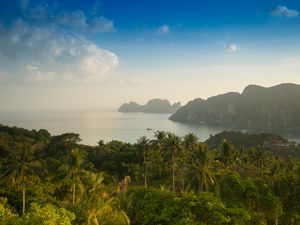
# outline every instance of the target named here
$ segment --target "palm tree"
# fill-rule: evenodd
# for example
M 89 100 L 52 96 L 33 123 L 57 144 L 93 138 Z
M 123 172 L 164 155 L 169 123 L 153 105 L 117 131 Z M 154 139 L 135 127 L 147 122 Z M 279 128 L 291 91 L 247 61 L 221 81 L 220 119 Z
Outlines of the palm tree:
M 199 138 L 193 133 L 190 133 L 186 134 L 183 138 L 183 144 L 186 149 L 191 151 L 193 149 L 196 147 L 199 140 Z
M 203 144 L 199 144 L 197 148 L 192 152 L 189 158 L 188 165 L 188 177 L 187 175 L 188 182 L 190 187 L 194 187 L 197 191 L 197 192 L 202 191 L 210 191 L 211 189 L 215 184 L 215 179 L 213 173 L 214 153 L 210 151 L 209 150 L 207 146 Z
M 225 139 L 224 139 L 221 144 L 220 146 L 221 154 L 221 160 L 225 165 L 227 167 L 233 163 L 234 161 L 234 149 L 232 145 Z
M 72 199 L 72 203 L 73 207 L 75 205 L 76 197 L 76 186 L 80 185 L 82 188 L 82 184 L 81 180 L 83 175 L 86 174 L 86 164 L 84 163 L 84 159 L 82 154 L 80 150 L 78 149 L 72 149 L 69 154 L 65 160 L 65 161 L 61 162 L 61 165 L 58 170 L 61 172 L 61 177 L 66 181 L 71 181 Z
M 143 136 L 137 140 L 137 144 L 141 151 L 142 151 L 143 157 L 144 173 L 144 186 L 147 187 L 147 169 L 146 152 L 149 147 L 150 141 L 149 139 L 148 139 L 144 136 Z
M 4 173 L 1 177 L 1 179 L 5 177 L 12 180 L 12 185 L 14 185 L 16 180 L 20 180 L 20 183 L 22 191 L 22 215 L 26 214 L 25 213 L 26 207 L 26 188 L 25 181 L 28 175 L 36 173 L 36 168 L 41 168 L 41 164 L 40 161 L 34 159 L 34 151 L 37 145 L 34 145 L 30 146 L 23 146 L 17 147 L 17 149 L 12 150 L 8 156 L 5 160 L 3 167 L 5 168 L 5 172 Z
M 165 140 L 165 144 L 166 150 L 171 154 L 171 158 L 172 176 L 172 182 L 173 192 L 177 191 L 176 190 L 176 176 L 175 178 L 176 157 L 179 152 L 181 148 L 181 138 L 176 135 L 172 133 L 168 133 L 167 136 L 167 138 Z
M 286 175 L 285 169 L 283 165 L 279 160 L 275 159 L 273 159 L 272 165 L 269 170 L 268 176 L 270 185 L 274 191 L 278 193 L 280 189 L 280 185 L 282 181 L 283 183 L 283 179 Z
M 264 163 L 265 160 L 267 155 L 266 156 L 266 152 L 262 150 L 263 149 L 259 146 L 254 149 L 253 150 L 251 157 L 255 165 L 259 168 L 261 176 L 263 173 L 265 164 Z
M 163 147 L 164 143 L 165 140 L 167 135 L 166 132 L 162 131 L 156 131 L 154 135 L 155 139 L 156 137 L 155 144 L 161 149 Z
M 81 209 L 85 210 L 86 220 L 88 225 L 98 225 L 103 223 L 107 224 L 109 221 L 109 224 L 126 225 L 130 224 L 130 220 L 124 211 L 120 210 L 117 203 L 116 198 L 109 196 L 105 189 L 103 182 L 104 178 L 102 173 L 95 174 L 90 172 L 88 175 L 89 180 L 89 184 L 83 186 L 83 193 L 81 201 Z

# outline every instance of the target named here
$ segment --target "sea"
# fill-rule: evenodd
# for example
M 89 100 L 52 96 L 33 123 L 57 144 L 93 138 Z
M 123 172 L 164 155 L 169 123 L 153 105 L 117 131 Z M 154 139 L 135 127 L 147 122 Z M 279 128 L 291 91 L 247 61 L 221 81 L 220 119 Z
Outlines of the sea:
M 95 146 L 100 139 L 106 142 L 114 140 L 125 141 L 123 142 L 134 143 L 143 135 L 153 140 L 156 131 L 168 131 L 180 136 L 184 135 L 191 132 L 197 135 L 200 141 L 205 141 L 212 135 L 214 135 L 224 130 L 234 130 L 225 127 L 202 125 L 195 125 L 169 121 L 170 114 L 136 113 L 121 113 L 114 109 L 102 109 L 100 110 L 88 110 L 48 111 L 0 111 L 0 124 L 10 126 L 15 126 L 34 130 L 44 129 L 48 130 L 53 135 L 59 135 L 65 133 L 79 133 L 82 140 L 81 143 Z M 292 141 L 300 143 L 300 136 L 291 135 L 288 131 L 282 135 Z M 242 132 L 248 132 L 243 129 Z

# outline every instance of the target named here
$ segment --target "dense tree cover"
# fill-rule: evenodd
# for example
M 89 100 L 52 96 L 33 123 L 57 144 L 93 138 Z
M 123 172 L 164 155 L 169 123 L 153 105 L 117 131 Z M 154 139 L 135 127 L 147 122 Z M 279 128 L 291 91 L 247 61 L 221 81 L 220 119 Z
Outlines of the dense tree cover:
M 204 142 L 207 144 L 212 148 L 216 148 L 221 144 L 224 139 L 228 140 L 232 144 L 236 146 L 242 146 L 246 148 L 249 148 L 258 146 L 263 146 L 266 141 L 270 140 L 274 140 L 279 141 L 283 143 L 288 143 L 288 140 L 285 139 L 280 136 L 275 134 L 263 133 L 260 134 L 256 133 L 243 133 L 236 131 L 224 131 L 212 136 L 207 140 Z
M 300 172 L 299 145 L 290 145 L 296 157 L 282 157 L 267 150 L 262 146 L 248 147 L 248 141 L 238 140 L 239 134 L 233 138 L 241 144 L 235 146 L 228 140 L 223 140 L 214 147 L 200 142 L 194 134 L 187 134 L 183 138 L 171 133 L 157 131 L 153 140 L 143 137 L 139 138 L 135 144 L 113 141 L 106 143 L 100 140 L 96 146 L 81 145 L 79 134 L 68 133 L 53 137 L 45 130 L 36 131 L 0 125 L 0 224 L 85 224 L 118 225 L 135 224 L 215 225 L 267 225 L 271 224 L 300 225 Z

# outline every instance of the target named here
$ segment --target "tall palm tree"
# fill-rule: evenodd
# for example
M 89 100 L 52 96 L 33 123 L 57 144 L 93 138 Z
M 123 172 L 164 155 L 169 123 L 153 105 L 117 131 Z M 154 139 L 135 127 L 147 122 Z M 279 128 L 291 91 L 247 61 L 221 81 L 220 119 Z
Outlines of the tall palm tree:
M 147 187 L 147 166 L 146 151 L 147 151 L 149 147 L 150 141 L 146 136 L 143 136 L 137 140 L 137 144 L 139 148 L 142 152 L 143 156 L 144 175 L 144 186 Z
M 167 133 L 167 137 L 165 140 L 165 147 L 167 151 L 171 156 L 171 160 L 172 176 L 172 188 L 174 193 L 176 190 L 176 176 L 175 172 L 176 162 L 176 157 L 179 152 L 180 152 L 181 146 L 181 141 L 180 137 L 172 133 Z
M 7 158 L 5 160 L 3 167 L 5 168 L 5 172 L 4 173 L 1 177 L 1 179 L 6 177 L 7 178 L 11 180 L 12 180 L 12 184 L 14 185 L 16 181 L 20 181 L 20 183 L 22 191 L 22 215 L 26 214 L 25 213 L 26 207 L 26 180 L 30 174 L 35 174 L 37 170 L 35 169 L 40 168 L 41 168 L 41 164 L 40 161 L 36 160 L 34 157 L 34 151 L 36 147 L 36 145 L 28 145 L 24 146 L 19 146 L 15 149 L 11 151 Z
M 207 145 L 201 144 L 199 144 L 197 148 L 192 152 L 189 158 L 188 165 L 188 175 L 187 177 L 190 188 L 192 188 L 192 187 L 198 191 L 196 192 L 205 191 L 210 191 L 212 186 L 214 186 L 216 182 L 213 173 L 214 153 L 208 149 Z
M 76 197 L 76 186 L 78 186 L 82 187 L 82 180 L 81 182 L 82 176 L 86 174 L 86 164 L 84 163 L 84 159 L 82 153 L 79 149 L 72 149 L 66 158 L 62 163 L 61 161 L 61 165 L 58 170 L 62 173 L 60 174 L 64 181 L 71 181 L 72 199 L 72 203 L 73 207 L 75 205 Z

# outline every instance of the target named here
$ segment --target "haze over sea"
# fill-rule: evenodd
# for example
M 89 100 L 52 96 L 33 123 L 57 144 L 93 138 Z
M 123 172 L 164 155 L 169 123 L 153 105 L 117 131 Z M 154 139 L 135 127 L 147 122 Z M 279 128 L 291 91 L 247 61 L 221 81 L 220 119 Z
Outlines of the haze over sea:
M 191 132 L 195 133 L 201 141 L 205 141 L 210 136 L 218 133 L 224 130 L 230 130 L 230 128 L 202 125 L 196 125 L 179 123 L 168 120 L 168 118 L 171 114 L 134 113 L 121 113 L 114 109 L 101 109 L 96 110 L 84 110 L 80 111 L 76 110 L 72 111 L 4 111 L 0 112 L 0 124 L 20 127 L 28 129 L 46 129 L 53 135 L 57 135 L 69 132 L 74 133 L 79 133 L 83 144 L 96 145 L 100 138 L 106 142 L 113 140 L 126 141 L 124 142 L 134 143 L 139 137 L 144 136 L 150 138 L 154 138 L 154 132 L 158 130 L 169 131 L 181 136 Z M 290 132 L 281 132 L 282 135 L 290 140 L 300 142 L 300 135 L 292 136 Z M 147 130 L 148 128 L 152 130 Z
M 134 113 L 120 113 L 113 109 L 107 109 L 103 110 L 79 111 L 28 111 L 0 112 L 0 123 L 11 126 L 16 126 L 31 129 L 47 129 L 52 135 L 56 135 L 68 132 L 79 133 L 83 144 L 95 145 L 101 139 L 105 141 L 118 140 L 133 143 L 140 137 L 145 135 L 149 138 L 153 138 L 155 130 L 171 131 L 178 135 L 184 135 L 189 132 L 193 132 L 198 135 L 201 140 L 206 140 L 211 134 L 215 134 L 221 131 L 223 129 L 206 126 L 197 126 L 178 123 L 168 120 L 169 114 Z M 148 131 L 147 128 L 153 129 Z

